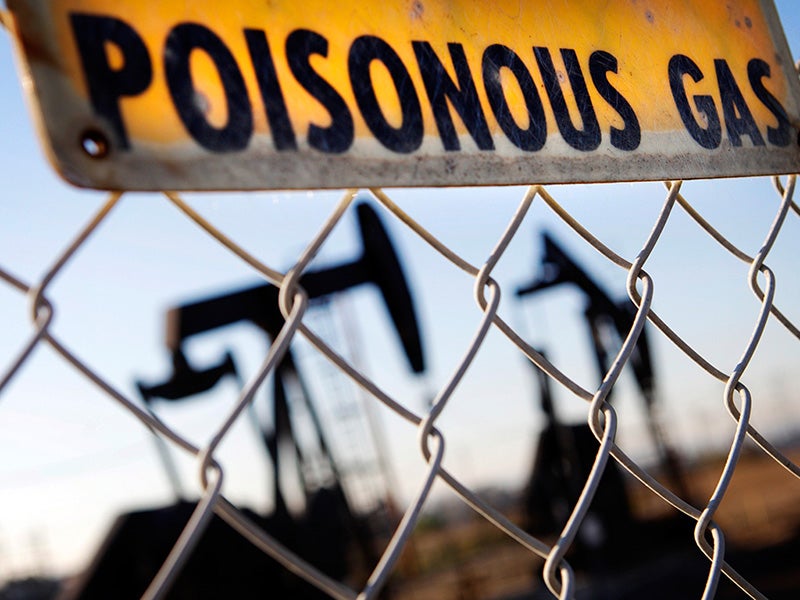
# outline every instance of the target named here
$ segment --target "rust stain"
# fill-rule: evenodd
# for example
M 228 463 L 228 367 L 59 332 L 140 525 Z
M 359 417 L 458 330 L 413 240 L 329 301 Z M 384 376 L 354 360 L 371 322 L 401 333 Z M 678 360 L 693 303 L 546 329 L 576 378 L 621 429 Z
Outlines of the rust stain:
M 412 3 L 410 15 L 413 20 L 419 20 L 423 18 L 424 12 L 424 6 L 420 0 L 414 0 Z

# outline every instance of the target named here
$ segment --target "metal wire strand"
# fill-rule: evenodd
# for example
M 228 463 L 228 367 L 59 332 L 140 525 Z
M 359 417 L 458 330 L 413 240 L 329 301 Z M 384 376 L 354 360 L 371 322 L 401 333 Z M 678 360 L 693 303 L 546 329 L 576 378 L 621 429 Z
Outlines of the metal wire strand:
M 536 184 L 526 190 L 508 224 L 481 265 L 472 264 L 442 242 L 392 200 L 384 190 L 375 187 L 369 192 L 394 218 L 458 270 L 472 278 L 477 322 L 474 334 L 424 413 L 418 414 L 401 399 L 393 397 L 332 348 L 303 322 L 309 301 L 300 283 L 301 277 L 354 202 L 358 190 L 347 190 L 289 270 L 284 273 L 267 265 L 220 230 L 178 194 L 165 193 L 167 200 L 218 244 L 279 288 L 279 305 L 286 322 L 204 447 L 197 446 L 113 387 L 102 374 L 76 355 L 51 331 L 58 303 L 48 294 L 52 282 L 68 272 L 70 262 L 105 222 L 123 194 L 112 194 L 34 285 L 0 269 L 0 282 L 29 298 L 32 332 L 1 372 L 0 395 L 40 345 L 49 345 L 61 359 L 125 409 L 132 417 L 175 447 L 196 457 L 202 496 L 184 530 L 144 596 L 148 600 L 163 599 L 215 513 L 252 544 L 287 569 L 337 600 L 376 599 L 392 574 L 437 481 L 449 486 L 470 508 L 528 551 L 544 559 L 543 579 L 549 590 L 560 599 L 574 599 L 579 582 L 565 557 L 591 507 L 603 472 L 613 459 L 660 500 L 695 520 L 694 541 L 708 560 L 708 574 L 702 594 L 704 600 L 713 598 L 723 573 L 751 597 L 760 600 L 765 596 L 725 562 L 725 531 L 713 520 L 729 489 L 747 436 L 795 477 L 800 477 L 800 469 L 749 423 L 754 400 L 743 379 L 771 316 L 798 339 L 800 329 L 774 305 L 777 276 L 765 263 L 789 214 L 800 215 L 800 210 L 793 199 L 795 176 L 789 177 L 784 185 L 777 177 L 773 183 L 782 200 L 758 253 L 752 256 L 733 245 L 693 208 L 681 191 L 681 182 L 668 182 L 663 205 L 638 255 L 631 261 L 615 253 L 564 209 L 547 189 Z M 407 423 L 416 434 L 424 473 L 390 540 L 359 591 L 330 578 L 256 525 L 224 496 L 225 473 L 217 454 L 238 420 L 298 335 L 304 337 L 332 366 Z M 551 545 L 531 535 L 490 504 L 444 466 L 447 436 L 437 424 L 446 407 L 457 411 L 453 397 L 493 328 L 507 337 L 521 353 L 569 393 L 585 402 L 587 423 L 600 445 L 574 508 L 557 539 Z M 492 275 L 536 202 L 542 203 L 608 262 L 626 271 L 627 294 L 636 308 L 632 323 L 598 388 L 590 391 L 572 379 L 529 344 L 499 313 L 502 288 Z M 716 380 L 726 383 L 723 402 L 735 425 L 726 460 L 709 499 L 699 509 L 667 488 L 616 444 L 619 416 L 606 400 L 632 355 L 647 320 L 672 344 Z M 727 371 L 716 366 L 683 339 L 653 310 L 656 282 L 645 269 L 676 207 L 688 214 L 707 235 L 748 266 L 747 284 L 761 304 L 750 335 L 733 370 Z

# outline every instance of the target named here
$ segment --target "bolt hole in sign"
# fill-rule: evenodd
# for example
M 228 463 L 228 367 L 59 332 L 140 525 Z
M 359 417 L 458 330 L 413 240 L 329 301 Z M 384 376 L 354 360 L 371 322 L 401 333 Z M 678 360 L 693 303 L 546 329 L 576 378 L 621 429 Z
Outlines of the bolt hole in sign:
M 56 169 L 71 183 L 91 188 L 133 190 L 207 190 L 421 186 L 620 181 L 791 173 L 799 171 L 800 87 L 774 5 L 768 0 L 526 0 L 399 0 L 365 1 L 293 0 L 161 0 L 7 0 L 12 26 L 45 146 Z

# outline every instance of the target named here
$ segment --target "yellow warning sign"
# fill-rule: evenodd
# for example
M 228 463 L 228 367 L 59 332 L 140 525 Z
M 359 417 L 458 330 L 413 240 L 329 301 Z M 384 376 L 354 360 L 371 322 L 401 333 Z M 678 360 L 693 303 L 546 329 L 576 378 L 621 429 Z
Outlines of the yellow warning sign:
M 59 172 L 76 185 L 109 189 L 248 189 L 546 183 L 705 177 L 800 172 L 800 86 L 771 0 L 709 2 L 702 0 L 384 0 L 380 2 L 269 0 L 210 0 L 143 2 L 136 0 L 8 0 L 23 65 L 31 74 L 31 94 L 50 156 Z

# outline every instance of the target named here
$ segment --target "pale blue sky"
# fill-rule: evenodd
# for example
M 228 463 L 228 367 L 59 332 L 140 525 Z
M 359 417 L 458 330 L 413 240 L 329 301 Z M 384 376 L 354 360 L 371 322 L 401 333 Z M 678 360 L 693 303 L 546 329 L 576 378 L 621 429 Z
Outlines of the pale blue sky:
M 0 515 L 0 578 L 30 567 L 30 538 L 43 539 L 53 564 L 61 569 L 77 567 L 117 510 L 169 501 L 169 489 L 145 430 L 46 349 L 39 348 L 0 399 Z M 133 395 L 136 377 L 157 380 L 166 374 L 168 357 L 163 348 L 163 309 L 176 302 L 255 281 L 254 273 L 214 244 L 157 194 L 128 196 L 48 291 L 57 308 L 54 332 L 122 392 Z M 63 183 L 46 164 L 23 102 L 7 35 L 0 35 L 0 116 L 0 176 L 4 184 L 0 215 L 0 266 L 29 283 L 37 280 L 102 202 L 103 194 L 78 190 Z M 451 267 L 383 213 L 402 255 L 417 298 L 430 369 L 424 378 L 410 377 L 373 291 L 353 293 L 351 310 L 358 315 L 364 367 L 377 381 L 417 410 L 446 378 L 478 324 L 471 279 Z M 528 472 L 535 433 L 540 425 L 533 380 L 520 355 L 500 336 L 493 334 L 442 419 L 448 445 L 448 465 L 470 485 L 493 481 L 520 484 Z M 733 368 L 759 308 L 746 286 L 747 268 L 730 259 L 682 215 L 675 215 L 648 268 L 656 280 L 656 308 L 721 368 Z M 596 379 L 585 342 L 580 297 L 567 289 L 519 304 L 512 291 L 532 278 L 539 250 L 538 230 L 551 228 L 615 295 L 622 296 L 626 274 L 583 245 L 547 210 L 537 203 L 495 274 L 504 288 L 503 315 L 536 344 L 546 346 L 554 362 L 588 388 Z M 337 191 L 192 197 L 198 209 L 266 263 L 282 268 L 290 263 L 339 198 Z M 523 194 L 522 188 L 444 190 L 404 190 L 390 193 L 411 214 L 474 264 L 483 263 Z M 586 226 L 625 257 L 635 257 L 661 206 L 663 185 L 554 187 L 552 193 Z M 663 410 L 676 443 L 689 448 L 723 440 L 731 426 L 722 409 L 721 388 L 659 339 L 655 346 Z M 688 182 L 685 193 L 705 215 L 749 253 L 757 251 L 778 204 L 768 181 Z M 788 378 L 800 359 L 796 340 L 772 326 L 747 376 L 760 403 L 755 416 L 768 429 L 791 427 L 800 417 L 796 393 Z M 249 430 L 244 426 L 225 455 L 230 495 L 253 505 L 263 503 L 267 472 Z M 229 382 L 207 398 L 162 410 L 165 419 L 202 442 L 222 416 L 235 391 Z M 230 347 L 246 373 L 254 370 L 265 340 L 244 325 L 190 346 L 196 360 L 213 360 Z M 800 237 L 796 220 L 790 222 L 770 261 L 779 276 L 778 305 L 797 318 L 796 242 Z M 26 298 L 0 286 L 3 342 L 0 346 L 0 365 L 5 365 L 30 334 Z M 402 493 L 414 489 L 421 470 L 413 429 L 384 414 L 393 461 L 403 480 Z M 617 407 L 625 419 L 621 442 L 645 451 L 638 401 L 622 392 Z M 358 252 L 349 218 L 323 251 L 323 262 L 348 259 Z M 776 1 L 794 56 L 800 56 L 800 9 L 794 0 Z M 558 391 L 559 407 L 574 419 L 582 417 L 586 405 Z M 186 462 L 186 481 L 195 470 Z

